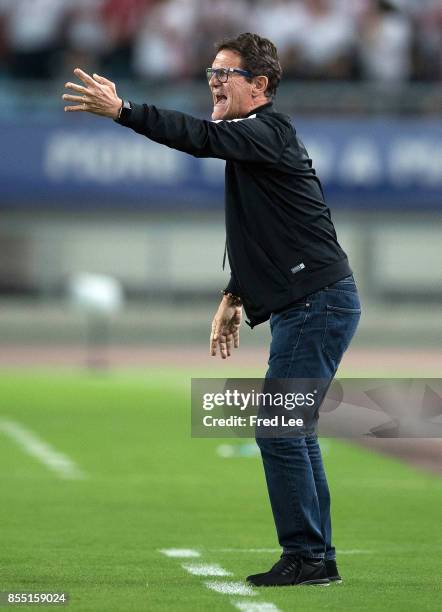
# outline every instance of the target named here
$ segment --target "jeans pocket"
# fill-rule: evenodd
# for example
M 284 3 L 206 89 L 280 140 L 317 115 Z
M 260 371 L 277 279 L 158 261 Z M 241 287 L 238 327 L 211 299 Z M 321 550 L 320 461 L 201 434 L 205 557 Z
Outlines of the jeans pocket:
M 338 306 L 330 305 L 326 305 L 326 320 L 322 344 L 322 348 L 324 352 L 332 361 L 335 367 L 337 368 L 356 331 L 361 315 L 361 308 L 355 304 L 355 307 Z

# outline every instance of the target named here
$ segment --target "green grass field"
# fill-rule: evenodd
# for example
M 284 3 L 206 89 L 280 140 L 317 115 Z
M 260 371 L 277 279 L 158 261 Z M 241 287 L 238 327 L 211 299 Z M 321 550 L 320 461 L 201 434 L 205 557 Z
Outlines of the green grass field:
M 231 611 L 239 601 L 250 606 L 244 610 L 267 610 L 249 604 L 267 602 L 269 610 L 440 610 L 442 481 L 399 462 L 335 440 L 324 440 L 325 456 L 334 503 L 333 512 L 338 561 L 346 583 L 325 588 L 309 587 L 256 590 L 254 595 L 227 595 L 212 591 L 203 584 L 208 580 L 241 582 L 247 574 L 266 570 L 279 557 L 277 552 L 251 550 L 277 548 L 260 459 L 256 456 L 221 458 L 215 451 L 225 441 L 190 438 L 190 378 L 183 371 L 172 374 L 44 374 L 0 373 L 0 419 L 16 422 L 74 461 L 86 478 L 65 479 L 29 454 L 0 427 L 1 521 L 1 560 L 0 591 L 52 592 L 65 591 L 70 595 L 69 610 L 99 612 L 156 610 Z M 233 576 L 212 578 L 191 575 L 181 565 L 188 561 L 219 565 Z M 193 549 L 202 555 L 197 559 L 169 558 L 158 551 L 171 548 Z M 246 440 L 228 442 L 243 445 Z M 15 606 L 27 610 L 36 606 Z

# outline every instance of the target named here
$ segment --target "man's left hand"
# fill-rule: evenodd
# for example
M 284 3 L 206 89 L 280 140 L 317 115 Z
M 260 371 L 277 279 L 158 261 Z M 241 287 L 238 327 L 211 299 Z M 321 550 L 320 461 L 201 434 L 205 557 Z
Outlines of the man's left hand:
M 65 112 L 87 112 L 115 119 L 117 119 L 122 105 L 122 99 L 117 96 L 115 83 L 103 77 L 96 74 L 92 77 L 79 68 L 75 68 L 74 73 L 84 84 L 84 86 L 69 82 L 64 85 L 66 89 L 76 92 L 79 95 L 63 94 L 62 100 L 78 103 L 75 105 L 64 106 Z
M 231 355 L 231 349 L 239 347 L 239 331 L 241 323 L 242 313 L 242 306 L 231 305 L 229 296 L 224 296 L 217 311 L 213 320 L 210 339 L 210 352 L 212 356 L 216 356 L 218 347 L 222 359 L 225 359 Z

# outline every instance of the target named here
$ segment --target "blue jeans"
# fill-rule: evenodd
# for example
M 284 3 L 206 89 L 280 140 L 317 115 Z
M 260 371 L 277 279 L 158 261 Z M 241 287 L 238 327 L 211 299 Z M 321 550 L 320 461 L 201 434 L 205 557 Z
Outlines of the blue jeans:
M 336 555 L 332 542 L 330 511 L 330 495 L 317 436 L 313 434 L 300 437 L 278 438 L 257 437 L 256 441 L 260 448 L 273 515 L 280 545 L 285 553 L 299 554 L 304 557 L 334 559 Z M 270 323 L 272 338 L 266 378 L 319 378 L 331 383 L 344 353 L 349 345 L 358 325 L 361 314 L 361 307 L 354 279 L 351 275 L 306 297 L 282 311 L 271 315 Z

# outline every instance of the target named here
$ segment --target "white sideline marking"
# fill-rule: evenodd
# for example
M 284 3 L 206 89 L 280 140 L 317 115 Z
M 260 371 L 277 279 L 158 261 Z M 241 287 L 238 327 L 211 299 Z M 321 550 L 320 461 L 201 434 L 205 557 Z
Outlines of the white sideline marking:
M 190 558 L 201 557 L 200 553 L 196 550 L 192 549 L 177 549 L 173 548 L 171 549 L 162 549 L 158 552 L 160 552 L 168 557 L 181 558 Z
M 240 601 L 238 602 L 231 602 L 234 606 L 243 612 L 281 612 L 279 608 L 272 603 L 264 602 L 248 602 Z
M 2 431 L 18 443 L 27 454 L 37 459 L 48 468 L 56 473 L 60 478 L 73 480 L 84 479 L 86 476 L 74 462 L 68 457 L 62 453 L 58 452 L 34 433 L 28 430 L 17 422 L 5 419 L 0 419 L 0 431 Z
M 207 565 L 201 564 L 183 563 L 182 567 L 192 575 L 201 576 L 230 576 L 233 574 L 227 571 L 217 564 L 211 564 Z
M 215 581 L 211 582 L 205 582 L 206 587 L 214 591 L 222 594 L 235 595 L 251 596 L 256 595 L 256 592 L 249 586 L 241 582 L 222 582 Z

